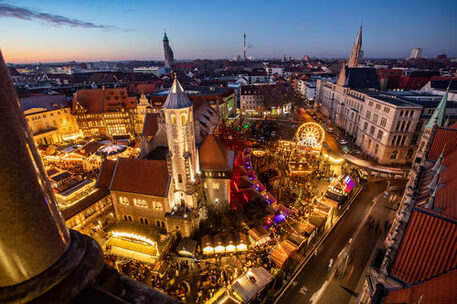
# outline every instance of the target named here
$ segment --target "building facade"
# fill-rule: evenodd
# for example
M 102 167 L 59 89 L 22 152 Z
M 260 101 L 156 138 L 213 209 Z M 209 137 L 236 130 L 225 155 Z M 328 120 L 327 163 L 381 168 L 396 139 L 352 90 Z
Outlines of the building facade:
M 72 105 L 72 112 L 76 117 L 78 126 L 85 137 L 94 137 L 111 138 L 116 135 L 127 135 L 134 136 L 135 132 L 134 121 L 135 117 L 135 105 L 136 107 L 135 97 L 129 97 L 125 88 L 113 88 L 105 89 L 104 87 L 100 89 L 79 90 L 74 94 Z
M 264 96 L 259 86 L 251 85 L 245 85 L 241 87 L 240 100 L 240 110 L 242 114 L 251 115 L 261 115 L 263 112 L 263 106 Z
M 319 110 L 338 126 L 348 133 L 362 150 L 378 160 L 382 164 L 400 164 L 411 163 L 417 147 L 426 122 L 430 117 L 442 96 L 427 94 L 420 94 L 412 92 L 382 92 L 375 90 L 356 90 L 336 84 L 324 82 L 317 95 L 321 98 L 319 102 Z M 452 125 L 457 119 L 457 104 L 451 102 L 446 109 L 445 126 Z
M 218 207 L 219 206 L 230 206 L 230 183 L 232 175 L 234 163 L 234 151 L 228 149 L 217 137 L 210 133 L 206 138 L 199 150 L 200 162 L 200 176 L 203 187 L 204 201 L 208 204 Z
M 79 136 L 80 134 L 76 118 L 71 113 L 71 103 L 67 101 L 66 97 L 62 95 L 38 95 L 20 99 L 21 104 L 30 130 L 37 145 L 43 145 L 58 144 L 65 140 L 71 139 Z

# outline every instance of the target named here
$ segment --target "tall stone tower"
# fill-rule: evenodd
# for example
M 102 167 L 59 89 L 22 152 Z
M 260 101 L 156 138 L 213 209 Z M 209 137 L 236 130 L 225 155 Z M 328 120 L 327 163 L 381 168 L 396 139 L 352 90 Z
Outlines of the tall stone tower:
M 169 44 L 169 41 L 167 36 L 165 32 L 164 34 L 163 41 L 164 54 L 165 66 L 166 67 L 170 68 L 172 66 L 174 59 L 174 55 L 172 50 Z
M 349 68 L 353 68 L 357 67 L 361 52 L 362 42 L 362 26 L 360 26 L 360 28 L 354 44 L 353 48 L 351 52 L 350 57 L 348 64 L 348 66 Z
M 175 76 L 174 81 L 163 107 L 164 109 L 165 121 L 168 145 L 170 153 L 172 177 L 174 188 L 174 201 L 171 206 L 185 207 L 191 209 L 196 208 L 195 185 L 199 165 L 198 164 L 198 153 L 196 148 L 194 131 L 193 104 L 185 94 L 181 85 Z

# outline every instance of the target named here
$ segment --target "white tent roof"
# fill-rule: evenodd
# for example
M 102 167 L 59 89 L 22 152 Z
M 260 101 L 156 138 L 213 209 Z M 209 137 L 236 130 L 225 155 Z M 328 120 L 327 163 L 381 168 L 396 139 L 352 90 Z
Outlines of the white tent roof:
M 232 289 L 242 298 L 245 303 L 248 303 L 258 292 L 272 281 L 272 276 L 263 266 L 258 268 L 253 268 L 251 269 L 237 280 L 232 286 Z

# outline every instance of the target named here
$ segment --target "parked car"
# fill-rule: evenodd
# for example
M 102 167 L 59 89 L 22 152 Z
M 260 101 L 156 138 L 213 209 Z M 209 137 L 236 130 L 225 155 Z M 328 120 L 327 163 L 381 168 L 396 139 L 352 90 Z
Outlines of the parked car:
M 343 139 L 338 142 L 342 145 L 345 145 L 349 143 L 344 139 Z
M 326 131 L 330 133 L 333 133 L 334 131 L 334 129 L 330 127 L 326 128 Z

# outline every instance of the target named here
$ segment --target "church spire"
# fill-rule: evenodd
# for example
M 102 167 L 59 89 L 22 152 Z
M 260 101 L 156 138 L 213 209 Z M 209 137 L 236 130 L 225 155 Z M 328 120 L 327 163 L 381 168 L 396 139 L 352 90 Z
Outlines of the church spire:
M 432 129 L 436 126 L 437 127 L 443 127 L 445 120 L 444 121 L 445 115 L 445 111 L 447 103 L 449 87 L 446 91 L 439 104 L 434 111 L 430 119 L 425 126 L 426 129 Z
M 357 67 L 359 59 L 360 59 L 360 55 L 362 44 L 362 25 L 361 25 L 358 33 L 352 50 L 351 53 L 348 65 L 349 68 L 353 68 Z
M 175 73 L 174 83 L 173 81 L 173 83 L 166 100 L 163 107 L 166 109 L 179 109 L 191 107 L 193 104 L 185 94 L 182 86 L 178 80 Z

